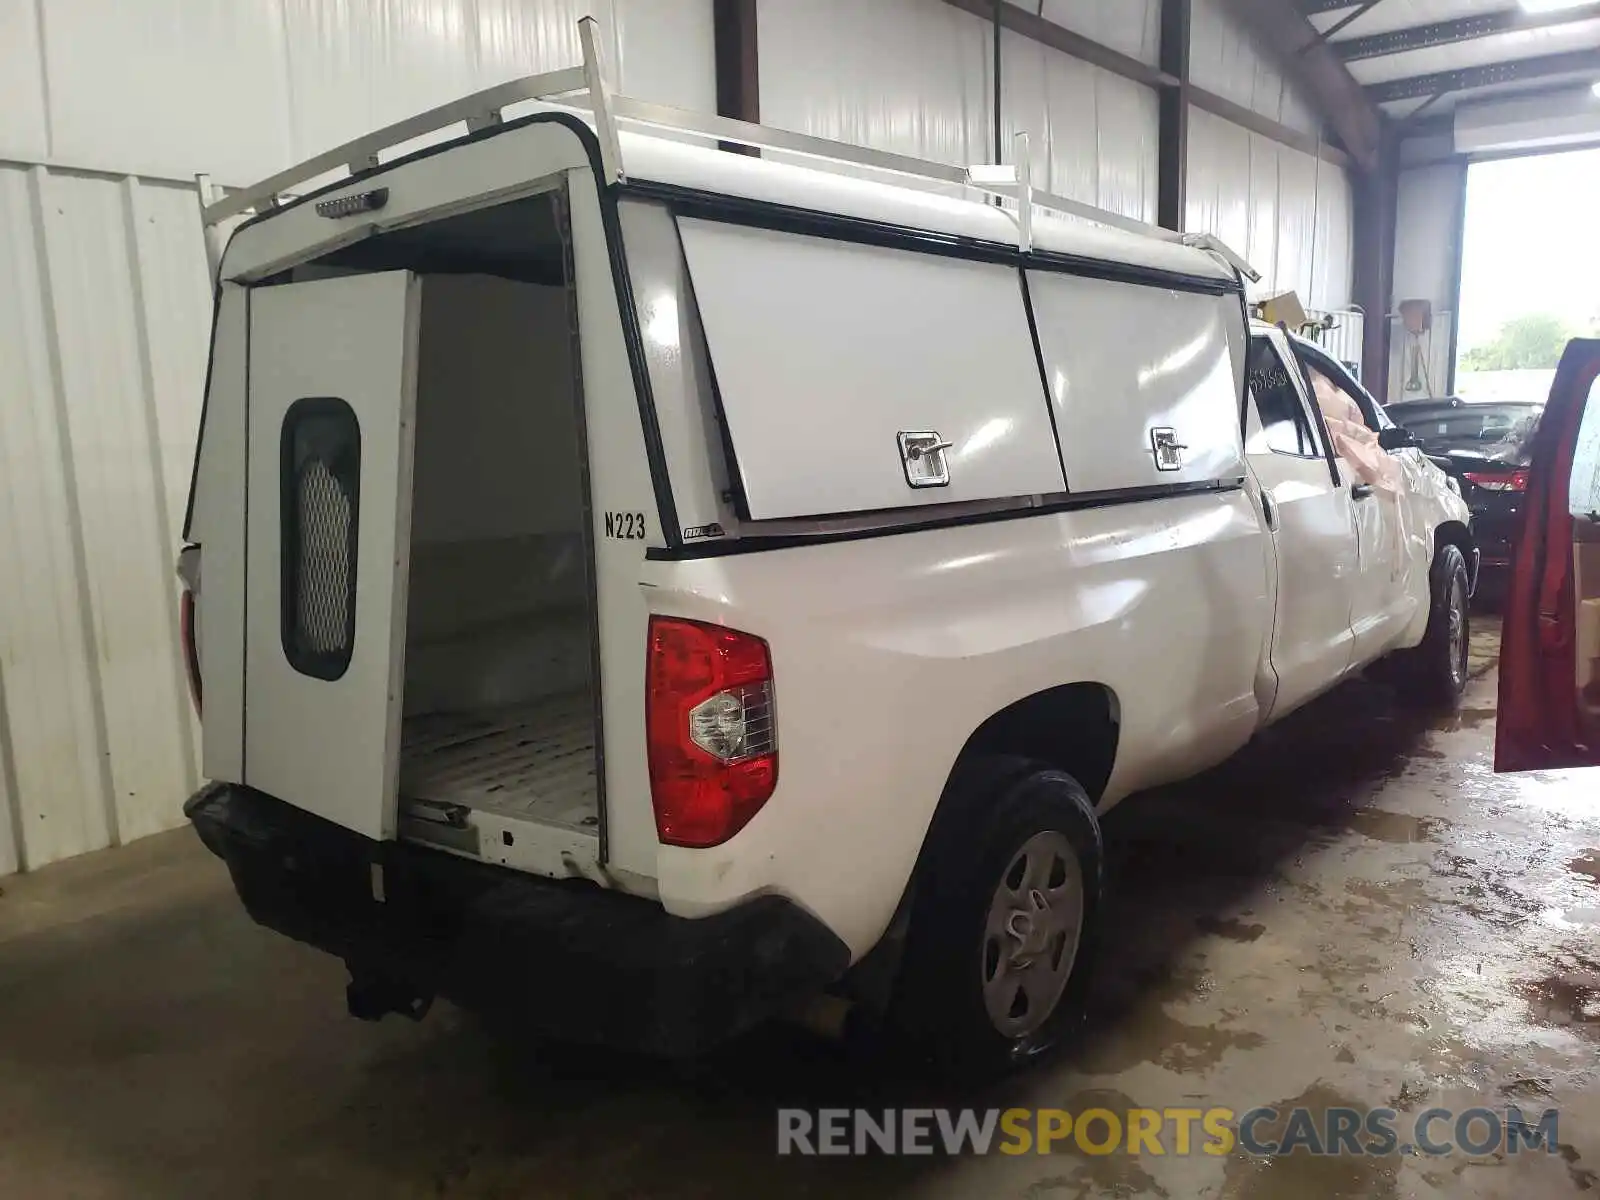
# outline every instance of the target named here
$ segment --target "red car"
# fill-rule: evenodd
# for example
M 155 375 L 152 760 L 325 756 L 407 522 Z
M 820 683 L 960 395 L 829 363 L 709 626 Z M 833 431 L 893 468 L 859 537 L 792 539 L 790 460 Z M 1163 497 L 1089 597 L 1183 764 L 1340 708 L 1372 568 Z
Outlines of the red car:
M 1600 765 L 1600 384 L 1600 340 L 1574 340 L 1565 350 L 1541 423 L 1532 440 L 1522 531 L 1515 552 L 1503 633 L 1497 734 L 1496 771 Z

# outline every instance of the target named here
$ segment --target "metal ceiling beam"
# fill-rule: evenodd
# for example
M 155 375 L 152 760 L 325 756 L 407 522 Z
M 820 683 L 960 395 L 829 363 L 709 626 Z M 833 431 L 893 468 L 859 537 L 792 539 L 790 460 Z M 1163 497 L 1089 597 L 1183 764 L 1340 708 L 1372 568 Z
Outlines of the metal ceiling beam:
M 1225 0 L 1225 6 L 1289 67 L 1289 73 L 1309 95 L 1319 113 L 1363 171 L 1377 169 L 1384 118 L 1339 57 L 1321 38 L 1304 14 L 1283 0 Z M 1354 8 L 1355 4 L 1341 4 L 1340 8 Z
M 1366 0 L 1356 8 L 1343 16 L 1328 27 L 1318 32 L 1318 41 L 1325 42 L 1332 40 L 1339 32 L 1377 7 L 1384 0 Z
M 1300 0 L 1299 10 L 1307 16 L 1324 14 L 1356 7 L 1360 0 Z
M 1466 41 L 1500 34 L 1552 27 L 1600 18 L 1600 2 L 1546 13 L 1535 13 L 1516 8 L 1358 37 L 1336 43 L 1335 49 L 1345 61 L 1355 61 Z
M 1431 96 L 1437 93 L 1451 93 L 1486 86 L 1565 75 L 1600 74 L 1600 48 L 1580 50 L 1409 77 L 1372 85 L 1365 90 L 1375 104 Z

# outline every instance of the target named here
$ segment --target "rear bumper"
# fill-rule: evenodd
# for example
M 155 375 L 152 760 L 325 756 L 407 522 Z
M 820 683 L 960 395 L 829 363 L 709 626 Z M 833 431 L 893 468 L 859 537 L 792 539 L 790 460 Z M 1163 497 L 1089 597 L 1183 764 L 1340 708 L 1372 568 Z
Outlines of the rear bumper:
M 184 809 L 205 845 L 227 864 L 239 897 L 256 922 L 344 959 L 357 979 L 380 979 L 478 1011 L 515 1020 L 518 1028 L 560 1038 L 669 1055 L 693 1054 L 729 1037 L 839 978 L 850 962 L 847 946 L 815 918 L 781 896 L 764 896 L 713 916 L 692 920 L 669 915 L 656 904 L 581 882 L 544 879 L 401 843 L 375 843 L 254 790 L 214 784 L 192 797 Z M 381 864 L 383 901 L 374 899 L 374 864 Z

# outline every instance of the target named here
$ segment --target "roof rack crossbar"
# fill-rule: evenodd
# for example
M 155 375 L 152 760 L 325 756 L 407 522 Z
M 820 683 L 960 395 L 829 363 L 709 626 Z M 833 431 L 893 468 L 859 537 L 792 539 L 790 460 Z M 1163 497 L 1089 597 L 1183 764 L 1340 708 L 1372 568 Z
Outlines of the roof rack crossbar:
M 293 187 L 343 167 L 353 174 L 380 165 L 380 156 L 399 145 L 462 123 L 469 133 L 499 123 L 505 106 L 534 100 L 589 113 L 595 125 L 606 183 L 627 179 L 617 125 L 623 123 L 799 156 L 822 163 L 842 164 L 964 188 L 1015 202 L 1019 245 L 1025 252 L 1032 247 L 1035 210 L 1049 210 L 1168 243 L 1181 243 L 1207 251 L 1254 282 L 1261 276 L 1240 256 L 1211 234 L 1183 234 L 1033 187 L 1027 135 L 1020 132 L 1013 140 L 1013 163 L 1006 166 L 983 164 L 964 167 L 636 99 L 611 92 L 595 19 L 587 16 L 578 21 L 583 64 L 510 81 L 426 111 L 335 148 L 239 191 L 223 194 L 204 175 L 197 178 L 209 248 L 215 224 L 247 212 L 277 205 Z
M 502 108 L 521 101 L 551 99 L 587 89 L 584 68 L 575 67 L 513 80 L 426 111 L 342 145 L 271 176 L 247 188 L 229 194 L 204 208 L 204 220 L 210 225 L 263 205 L 274 206 L 279 196 L 300 184 L 342 167 L 354 173 L 377 165 L 383 151 L 458 123 L 479 127 L 495 123 Z

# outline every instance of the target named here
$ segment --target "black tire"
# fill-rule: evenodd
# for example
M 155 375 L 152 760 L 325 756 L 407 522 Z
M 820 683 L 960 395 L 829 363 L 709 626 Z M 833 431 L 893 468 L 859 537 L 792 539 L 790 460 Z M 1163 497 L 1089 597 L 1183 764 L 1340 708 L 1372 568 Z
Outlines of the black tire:
M 1090 798 L 1075 778 L 1032 760 L 1006 756 L 974 756 L 953 771 L 918 865 L 903 958 L 889 1015 L 892 1033 L 903 1047 L 944 1074 L 965 1080 L 988 1079 L 1041 1057 L 1066 1040 L 1081 1021 L 1083 993 L 1102 888 L 1103 858 L 1100 830 Z M 1048 937 L 1048 944 L 1032 949 L 1015 931 L 991 935 L 990 923 L 1002 906 L 1000 886 L 1026 846 L 1025 870 L 1032 873 L 1035 861 L 1051 874 L 1045 893 L 1030 889 L 1028 896 L 1068 896 L 1072 888 L 1066 854 L 1072 854 L 1081 892 L 1077 937 L 1068 948 L 1068 933 L 1049 934 L 1050 921 L 1070 922 L 1070 901 L 1027 910 L 1019 917 L 1028 936 Z M 988 1005 L 1002 990 L 1001 970 L 1047 994 L 1050 986 L 1060 987 L 1047 1012 L 1045 1001 L 1013 1020 L 1030 1025 L 1025 1032 L 1003 1032 Z M 1065 983 L 1052 983 L 1065 966 Z M 1010 951 L 1002 968 L 998 956 Z
M 1452 707 L 1458 704 L 1469 680 L 1467 667 L 1470 645 L 1469 579 L 1465 557 L 1457 546 L 1448 543 L 1438 550 L 1430 574 L 1431 604 L 1428 625 L 1422 643 L 1399 656 L 1397 681 L 1403 696 L 1416 705 L 1430 707 Z

